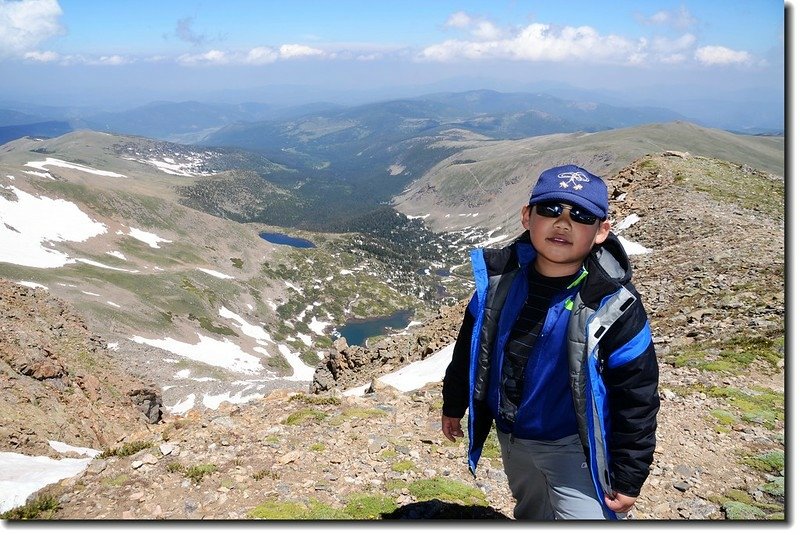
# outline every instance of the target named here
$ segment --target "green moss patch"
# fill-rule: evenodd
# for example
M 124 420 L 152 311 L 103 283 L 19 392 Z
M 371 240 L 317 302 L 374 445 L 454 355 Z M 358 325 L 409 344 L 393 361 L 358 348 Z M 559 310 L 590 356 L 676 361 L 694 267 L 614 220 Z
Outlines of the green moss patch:
M 191 480 L 194 484 L 199 484 L 205 476 L 218 471 L 216 464 L 201 464 L 189 467 L 184 466 L 178 462 L 172 462 L 167 467 L 167 472 L 179 473 Z
M 270 500 L 256 507 L 248 513 L 247 517 L 253 519 L 276 520 L 318 520 L 341 519 L 351 519 L 347 514 L 332 507 L 315 500 L 310 500 L 308 504 L 300 502 L 294 502 L 274 500 Z
M 721 409 L 715 409 L 710 411 L 711 416 L 716 423 L 714 429 L 718 432 L 725 432 L 730 430 L 733 425 L 739 422 L 738 417 L 729 411 Z
M 768 364 L 777 371 L 779 361 L 783 359 L 782 351 L 784 342 L 782 337 L 774 338 L 738 336 L 723 342 L 712 342 L 699 344 L 668 358 L 667 361 L 677 367 L 689 367 L 702 370 L 738 374 L 744 372 L 754 361 L 760 361 Z
M 723 503 L 723 509 L 725 513 L 726 519 L 733 520 L 760 520 L 766 518 L 766 513 L 757 506 L 734 501 Z
M 133 442 L 124 444 L 118 448 L 110 448 L 103 451 L 99 456 L 99 458 L 118 457 L 126 457 L 153 446 L 152 442 L 140 441 Z
M 7 520 L 51 519 L 54 514 L 59 508 L 58 500 L 52 496 L 47 495 L 38 497 L 24 505 L 10 510 L 4 513 L 0 514 L 0 519 Z
M 776 392 L 764 387 L 755 387 L 746 391 L 728 387 L 711 387 L 705 391 L 710 396 L 721 398 L 740 411 L 741 418 L 745 421 L 762 425 L 769 429 L 774 429 L 778 421 L 783 422 L 785 417 L 784 410 L 785 401 L 783 393 Z
M 776 477 L 764 484 L 759 486 L 759 490 L 768 494 L 776 498 L 785 499 L 785 477 L 781 476 L 780 477 Z
M 115 477 L 111 478 L 106 478 L 102 480 L 102 484 L 107 487 L 119 487 L 125 484 L 131 478 L 126 474 L 120 474 Z
M 746 464 L 760 471 L 772 474 L 779 474 L 784 469 L 785 463 L 785 459 L 784 452 L 779 450 L 775 450 L 753 457 L 749 457 L 744 460 Z
M 319 421 L 323 420 L 328 416 L 325 412 L 310 408 L 303 408 L 289 415 L 284 422 L 287 425 L 299 425 L 309 420 Z
M 456 502 L 465 505 L 488 505 L 484 493 L 478 489 L 457 481 L 452 480 L 442 477 L 435 477 L 437 478 L 419 480 L 407 484 L 407 487 L 411 494 L 419 501 L 424 501 L 438 499 L 445 502 Z M 404 482 L 389 482 L 386 487 L 391 491 L 406 485 Z
M 408 460 L 404 460 L 393 463 L 391 467 L 393 471 L 399 472 L 418 471 L 418 469 L 412 461 Z
M 348 502 L 342 511 L 349 517 L 355 519 L 378 519 L 384 514 L 392 512 L 397 507 L 391 498 L 381 495 L 365 494 L 361 494 L 354 494 L 349 497 Z
M 290 397 L 290 401 L 297 401 L 308 404 L 317 405 L 341 405 L 341 399 L 333 396 L 320 396 L 301 393 L 299 394 L 295 394 Z

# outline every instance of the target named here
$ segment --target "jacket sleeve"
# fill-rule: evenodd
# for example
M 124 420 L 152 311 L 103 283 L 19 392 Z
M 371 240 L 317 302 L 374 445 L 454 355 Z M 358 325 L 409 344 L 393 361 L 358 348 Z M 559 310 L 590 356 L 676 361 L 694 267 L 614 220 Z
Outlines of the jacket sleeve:
M 464 317 L 456 341 L 451 362 L 447 367 L 443 381 L 443 407 L 442 412 L 444 416 L 462 418 L 466 412 L 469 405 L 469 368 L 471 340 L 474 323 L 474 319 L 468 305 L 465 311 Z
M 609 450 L 612 470 L 612 488 L 625 495 L 637 497 L 648 475 L 656 444 L 656 418 L 660 405 L 658 390 L 658 366 L 648 319 L 641 301 L 637 300 L 601 341 L 605 370 L 603 375 L 608 395 L 610 422 Z

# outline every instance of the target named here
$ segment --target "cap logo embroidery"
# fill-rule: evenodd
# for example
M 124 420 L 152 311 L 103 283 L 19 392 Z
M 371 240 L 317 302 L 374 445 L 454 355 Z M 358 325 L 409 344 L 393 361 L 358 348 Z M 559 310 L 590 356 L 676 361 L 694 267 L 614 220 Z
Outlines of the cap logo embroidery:
M 558 174 L 557 177 L 562 180 L 559 185 L 561 188 L 566 189 L 571 187 L 574 190 L 579 190 L 583 189 L 583 185 L 579 182 L 590 182 L 590 178 L 578 170 L 573 172 L 563 172 Z

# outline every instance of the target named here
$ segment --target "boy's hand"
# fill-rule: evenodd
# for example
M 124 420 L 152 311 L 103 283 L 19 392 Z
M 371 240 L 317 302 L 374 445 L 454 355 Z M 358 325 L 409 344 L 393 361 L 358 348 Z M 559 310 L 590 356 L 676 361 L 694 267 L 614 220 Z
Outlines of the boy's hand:
M 464 435 L 459 418 L 444 416 L 443 414 L 442 419 L 442 431 L 446 438 L 455 443 L 456 437 L 463 437 Z
M 611 510 L 617 513 L 627 513 L 633 506 L 636 500 L 636 497 L 631 497 L 614 491 L 613 497 L 605 496 L 605 503 Z

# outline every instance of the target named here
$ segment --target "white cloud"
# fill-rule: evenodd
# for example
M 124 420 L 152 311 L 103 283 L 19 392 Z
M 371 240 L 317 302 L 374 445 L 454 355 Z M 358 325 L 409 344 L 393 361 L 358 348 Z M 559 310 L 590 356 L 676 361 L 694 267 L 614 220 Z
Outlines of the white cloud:
M 178 63 L 186 65 L 198 65 L 203 64 L 222 65 L 230 63 L 231 60 L 228 54 L 219 50 L 211 50 L 207 52 L 198 54 L 183 54 L 177 58 Z
M 695 46 L 696 38 L 694 35 L 687 33 L 675 39 L 671 39 L 659 36 L 653 38 L 650 48 L 652 52 L 652 58 L 656 61 L 663 64 L 677 64 L 686 62 L 690 56 L 692 48 Z
M 263 46 L 253 48 L 246 52 L 234 51 L 210 50 L 203 53 L 181 55 L 175 60 L 180 64 L 188 66 L 203 65 L 263 65 L 273 63 L 278 60 L 287 60 L 308 57 L 334 57 L 320 49 L 298 44 L 285 44 L 276 49 Z
M 57 61 L 62 58 L 59 54 L 51 51 L 33 51 L 29 52 L 26 52 L 23 57 L 26 59 L 39 62 L 52 62 Z
M 649 40 L 643 37 L 636 39 L 610 34 L 604 35 L 591 26 L 572 26 L 558 27 L 550 24 L 534 23 L 519 29 L 515 34 L 503 38 L 499 29 L 489 22 L 470 16 L 462 11 L 449 16 L 447 26 L 470 30 L 473 39 L 452 39 L 426 47 L 417 55 L 416 60 L 443 62 L 463 60 L 508 60 L 550 62 L 577 61 L 633 65 L 677 64 L 686 62 L 693 58 L 703 65 L 726 65 L 735 64 L 752 65 L 755 61 L 751 54 L 745 51 L 737 51 L 719 46 L 706 46 L 695 49 L 697 45 L 697 37 L 691 33 L 685 33 L 674 38 L 656 36 Z M 660 12 L 646 19 L 651 23 L 669 24 L 677 28 L 677 21 L 682 21 L 680 25 L 685 26 L 695 22 L 687 10 L 683 9 L 676 12 Z
M 652 43 L 653 49 L 658 52 L 665 53 L 671 53 L 688 50 L 696 43 L 696 36 L 687 33 L 676 39 L 670 39 L 662 37 L 654 37 Z
M 278 54 L 273 49 L 266 47 L 256 47 L 249 51 L 245 60 L 245 63 L 253 65 L 262 65 L 275 62 L 278 58 Z
M 451 27 L 461 28 L 465 28 L 469 26 L 472 20 L 470 16 L 464 12 L 462 11 L 451 14 L 446 23 L 446 26 Z
M 62 55 L 52 51 L 31 51 L 24 53 L 23 58 L 27 60 L 45 63 L 54 62 L 58 62 L 62 65 L 68 66 L 75 65 L 104 66 L 117 66 L 132 63 L 134 59 L 119 55 L 87 56 L 79 54 Z
M 640 52 L 640 43 L 614 35 L 601 35 L 593 28 L 587 26 L 555 28 L 546 24 L 535 23 L 523 28 L 516 36 L 506 39 L 475 41 L 448 40 L 443 43 L 426 47 L 419 58 L 436 61 L 446 61 L 458 59 L 504 59 L 540 61 L 595 60 L 627 62 L 631 55 Z
M 286 59 L 300 57 L 306 57 L 321 56 L 325 54 L 322 50 L 299 44 L 283 44 L 279 50 L 281 59 Z
M 103 65 L 112 66 L 123 65 L 129 63 L 130 61 L 124 57 L 119 55 L 112 55 L 110 56 L 102 56 L 92 59 L 88 60 L 86 63 L 90 65 Z
M 665 11 L 660 11 L 645 19 L 644 20 L 646 23 L 659 25 L 667 23 L 669 20 L 669 12 Z
M 23 55 L 41 42 L 51 37 L 66 33 L 59 20 L 63 13 L 57 0 L 0 0 L 0 57 L 7 56 Z
M 752 60 L 752 56 L 747 51 L 737 51 L 721 46 L 705 46 L 697 49 L 695 53 L 695 59 L 701 63 L 707 65 L 749 64 Z
M 659 11 L 650 16 L 638 15 L 639 21 L 645 25 L 666 26 L 680 30 L 684 30 L 697 24 L 698 22 L 685 6 L 681 6 L 678 10 L 674 11 L 664 10 Z
M 499 28 L 489 21 L 481 21 L 476 24 L 474 29 L 472 30 L 472 34 L 479 39 L 488 40 L 492 40 L 501 38 L 503 33 Z
M 503 31 L 490 21 L 480 17 L 474 17 L 462 11 L 451 14 L 444 26 L 453 28 L 466 29 L 476 38 L 482 40 L 493 40 L 500 39 L 503 35 Z

